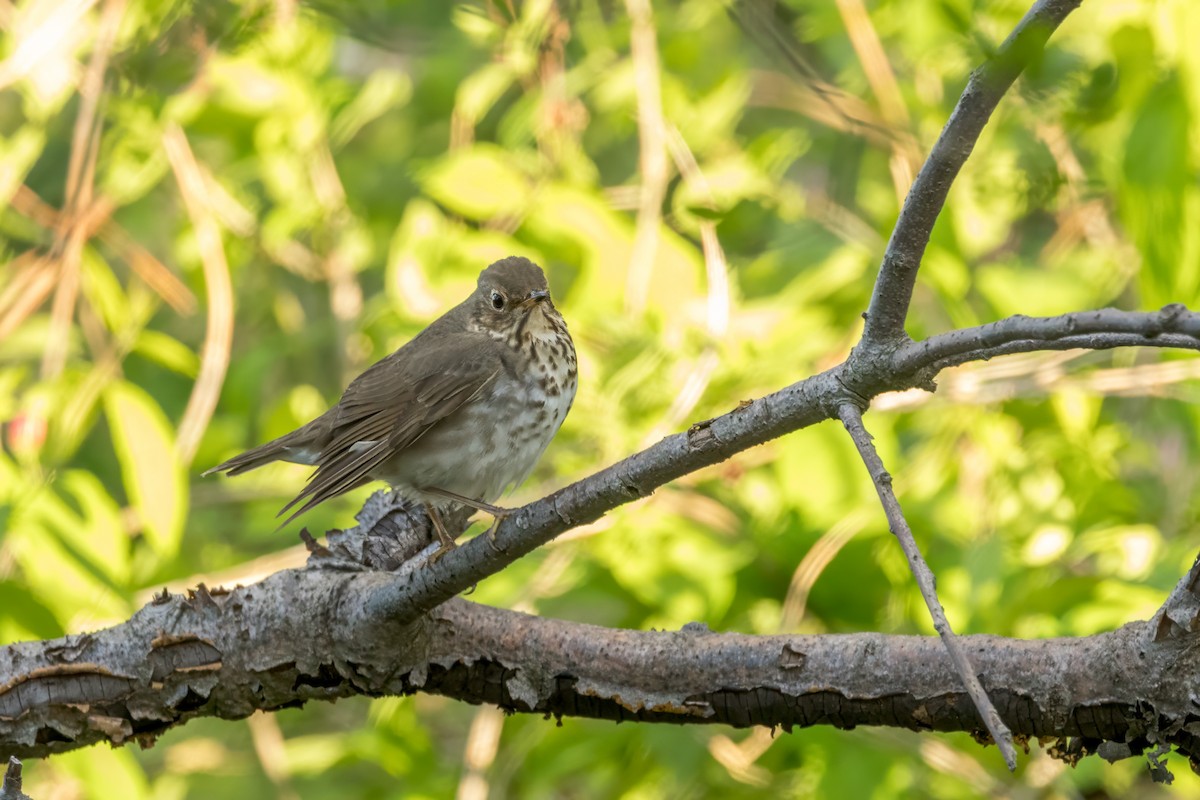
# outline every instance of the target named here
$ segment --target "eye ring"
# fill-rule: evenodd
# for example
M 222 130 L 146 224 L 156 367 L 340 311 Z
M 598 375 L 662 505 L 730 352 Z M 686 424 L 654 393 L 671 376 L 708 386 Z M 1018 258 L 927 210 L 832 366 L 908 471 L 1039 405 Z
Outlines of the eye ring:
M 494 309 L 502 311 L 505 306 L 505 298 L 499 291 L 493 290 L 490 296 L 491 303 Z

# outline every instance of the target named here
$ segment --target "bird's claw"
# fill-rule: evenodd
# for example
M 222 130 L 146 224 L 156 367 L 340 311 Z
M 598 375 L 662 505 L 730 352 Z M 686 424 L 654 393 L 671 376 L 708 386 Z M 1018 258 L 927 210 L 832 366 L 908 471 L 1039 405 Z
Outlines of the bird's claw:
M 497 531 L 502 521 L 512 515 L 513 511 L 506 509 L 502 509 L 500 514 L 493 512 L 493 522 L 486 531 L 486 535 L 492 548 L 498 552 L 504 552 L 497 544 Z
M 448 538 L 441 541 L 440 547 L 430 555 L 426 562 L 426 566 L 433 566 L 447 553 L 459 547 L 453 540 Z

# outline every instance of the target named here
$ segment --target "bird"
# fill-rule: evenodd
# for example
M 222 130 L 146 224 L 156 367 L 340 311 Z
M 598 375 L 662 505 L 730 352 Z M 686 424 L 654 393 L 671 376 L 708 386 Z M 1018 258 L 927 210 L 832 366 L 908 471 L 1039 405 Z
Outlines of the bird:
M 474 292 L 393 353 L 376 362 L 348 385 L 338 402 L 322 415 L 293 431 L 236 456 L 204 472 L 237 475 L 278 460 L 317 467 L 302 491 L 282 508 L 277 516 L 293 511 L 280 527 L 321 503 L 373 481 L 382 479 L 403 499 L 424 506 L 440 544 L 431 561 L 456 546 L 441 517 L 457 504 L 490 513 L 494 519 L 488 533 L 494 541 L 496 526 L 513 511 L 493 503 L 526 479 L 569 413 L 577 390 L 577 357 L 565 320 L 553 303 L 542 268 L 522 256 L 510 256 L 492 263 L 480 273 Z

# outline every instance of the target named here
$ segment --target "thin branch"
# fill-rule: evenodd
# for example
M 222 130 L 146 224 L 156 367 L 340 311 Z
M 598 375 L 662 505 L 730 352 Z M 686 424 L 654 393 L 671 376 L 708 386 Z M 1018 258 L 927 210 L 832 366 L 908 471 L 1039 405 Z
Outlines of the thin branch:
M 93 52 L 79 89 L 81 101 L 73 132 L 65 190 L 66 206 L 52 251 L 59 263 L 58 282 L 52 303 L 50 322 L 43 351 L 41 374 L 43 378 L 56 376 L 62 372 L 68 355 L 70 328 L 78 299 L 83 248 L 92 231 L 84 220 L 97 211 L 93 203 L 95 175 L 103 126 L 100 109 L 105 98 L 103 84 L 109 58 L 125 8 L 125 0 L 106 0 L 97 29 Z M 99 212 L 107 217 L 111 210 L 103 203 Z
M 666 139 L 666 126 L 663 116 L 660 87 L 660 69 L 652 8 L 649 0 L 626 0 L 626 7 L 632 22 L 631 41 L 631 55 L 635 71 L 639 137 L 640 191 L 634 239 L 629 258 L 627 304 L 632 311 L 641 311 L 646 304 L 659 242 L 662 208 L 670 175 Z
M 899 542 L 930 613 L 934 626 L 964 686 L 975 705 L 984 724 L 1001 751 L 1010 771 L 1015 771 L 1016 755 L 1011 732 L 1000 717 L 975 673 L 962 645 L 950 626 L 936 592 L 936 582 L 933 574 L 921 553 L 892 488 L 892 480 L 874 446 L 870 435 L 864 426 L 860 409 L 851 402 L 839 405 L 838 415 L 852 439 L 871 477 L 888 520 L 890 530 Z
M 896 350 L 892 357 L 893 366 L 902 372 L 924 369 L 937 369 L 1011 353 L 1055 349 L 1107 349 L 1119 346 L 1166 346 L 1187 349 L 1200 349 L 1200 316 L 1180 304 L 1171 304 L 1158 311 L 1150 312 L 1125 311 L 1111 308 L 1045 317 L 1012 316 L 996 322 L 937 335 L 919 342 L 907 343 Z
M 919 267 L 932 230 L 953 182 L 998 103 L 1026 65 L 1040 54 L 1050 36 L 1082 0 L 1038 0 L 990 60 L 972 74 L 951 116 L 910 189 L 886 249 L 867 314 L 863 338 L 864 345 L 903 340 L 905 323 Z
M 182 463 L 190 463 L 216 406 L 229 364 L 233 338 L 234 316 L 234 300 L 229 268 L 222 242 L 220 227 L 213 215 L 203 172 L 194 156 L 182 129 L 173 123 L 163 136 L 163 144 L 179 185 L 180 191 L 197 237 L 207 289 L 207 325 L 199 372 L 177 432 L 177 447 Z

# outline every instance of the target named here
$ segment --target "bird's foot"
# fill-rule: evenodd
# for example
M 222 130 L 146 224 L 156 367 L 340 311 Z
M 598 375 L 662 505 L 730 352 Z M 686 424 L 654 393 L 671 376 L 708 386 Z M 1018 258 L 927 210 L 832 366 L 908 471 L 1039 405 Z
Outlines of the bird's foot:
M 427 566 L 433 566 L 447 553 L 457 548 L 455 541 L 447 532 L 440 514 L 434 505 L 426 505 L 426 510 L 430 518 L 432 526 L 440 544 L 437 550 L 431 554 L 426 562 Z
M 493 517 L 493 522 L 486 532 L 490 543 L 494 549 L 500 550 L 496 544 L 496 532 L 498 527 L 503 520 L 515 513 L 516 509 L 507 508 L 466 497 L 462 495 L 435 487 L 424 487 L 422 491 L 447 499 L 489 514 Z
M 509 509 L 498 507 L 493 507 L 493 510 L 488 512 L 493 515 L 493 521 L 486 532 L 490 545 L 497 551 L 501 550 L 496 543 L 496 532 L 502 521 L 515 513 L 515 509 Z
M 452 540 L 447 539 L 442 541 L 438 549 L 431 553 L 426 562 L 426 566 L 433 566 L 447 553 L 455 549 L 459 546 Z

